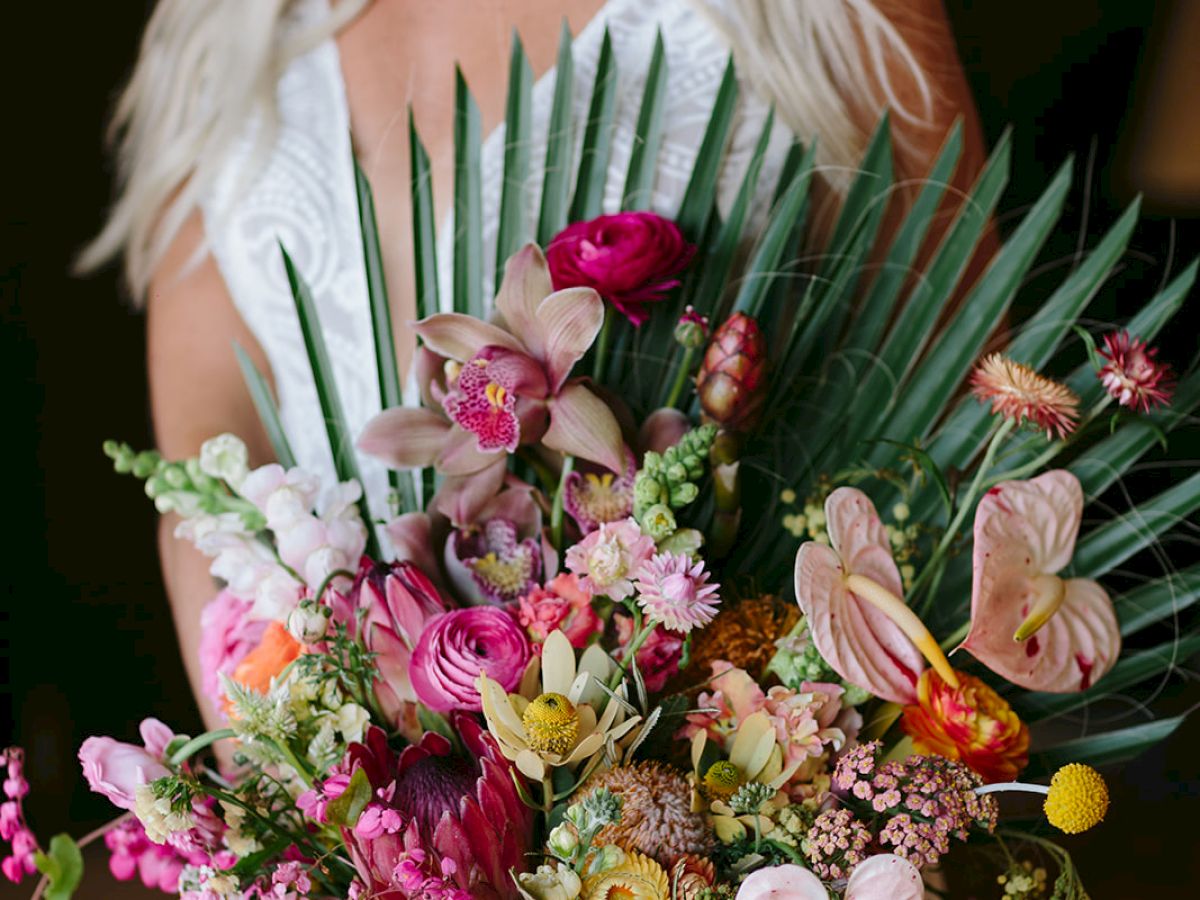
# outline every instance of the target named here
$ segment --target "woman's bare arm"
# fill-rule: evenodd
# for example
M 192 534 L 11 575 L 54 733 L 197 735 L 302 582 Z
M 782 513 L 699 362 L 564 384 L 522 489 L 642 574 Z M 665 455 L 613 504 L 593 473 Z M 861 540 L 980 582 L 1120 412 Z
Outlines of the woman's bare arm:
M 261 464 L 272 459 L 270 446 L 241 375 L 233 348 L 235 340 L 244 347 L 261 371 L 269 371 L 263 352 L 237 312 L 211 254 L 190 266 L 196 249 L 204 242 L 201 214 L 195 213 L 175 240 L 151 281 L 147 306 L 148 362 L 151 406 L 157 445 L 168 460 L 195 456 L 204 440 L 226 431 L 240 436 L 249 447 L 252 464 Z M 210 728 L 217 724 L 216 712 L 202 692 L 198 650 L 201 611 L 218 590 L 208 571 L 209 561 L 186 542 L 173 537 L 177 516 L 164 516 L 159 525 L 160 560 L 182 654 L 201 712 Z

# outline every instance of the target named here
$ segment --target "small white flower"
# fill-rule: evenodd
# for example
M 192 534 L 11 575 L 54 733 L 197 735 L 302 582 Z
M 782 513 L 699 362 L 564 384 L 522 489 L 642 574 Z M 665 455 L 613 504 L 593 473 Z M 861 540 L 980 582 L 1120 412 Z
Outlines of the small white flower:
M 151 784 L 144 784 L 137 787 L 134 797 L 134 813 L 142 824 L 149 839 L 158 844 L 164 844 L 172 834 L 189 830 L 194 825 L 190 813 L 173 811 L 169 799 L 157 797 Z
M 199 460 L 201 471 L 213 478 L 222 479 L 236 490 L 248 474 L 248 453 L 245 443 L 235 436 L 227 433 L 208 440 L 202 445 Z
M 569 866 L 559 863 L 554 867 L 543 865 L 539 866 L 536 872 L 518 874 L 519 888 L 523 896 L 532 900 L 575 900 L 580 894 L 582 887 L 581 879 Z
M 303 600 L 289 615 L 287 621 L 287 627 L 292 636 L 302 644 L 313 644 L 325 637 L 328 627 L 331 611 L 329 607 L 319 605 L 311 600 Z
M 354 703 L 345 703 L 337 712 L 337 728 L 346 742 L 351 743 L 361 742 L 366 728 L 370 720 L 370 714 L 366 709 Z

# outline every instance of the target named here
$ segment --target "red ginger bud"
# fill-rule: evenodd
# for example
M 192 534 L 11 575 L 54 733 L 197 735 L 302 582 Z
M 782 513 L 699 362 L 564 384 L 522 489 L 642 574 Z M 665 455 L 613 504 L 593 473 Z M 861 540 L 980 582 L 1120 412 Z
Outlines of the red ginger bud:
M 767 388 L 767 352 L 765 339 L 756 320 L 742 313 L 735 313 L 717 329 L 707 349 L 697 379 L 697 393 L 706 416 L 725 428 L 742 431 L 752 429 L 759 419 Z

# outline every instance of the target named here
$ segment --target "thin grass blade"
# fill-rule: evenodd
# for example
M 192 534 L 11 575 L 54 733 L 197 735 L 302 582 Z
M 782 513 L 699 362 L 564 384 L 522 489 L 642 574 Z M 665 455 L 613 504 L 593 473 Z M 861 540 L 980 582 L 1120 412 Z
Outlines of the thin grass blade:
M 267 381 L 242 346 L 235 341 L 233 347 L 244 379 L 255 407 L 271 445 L 278 463 L 288 469 L 295 467 L 297 462 L 282 424 L 279 412 Z

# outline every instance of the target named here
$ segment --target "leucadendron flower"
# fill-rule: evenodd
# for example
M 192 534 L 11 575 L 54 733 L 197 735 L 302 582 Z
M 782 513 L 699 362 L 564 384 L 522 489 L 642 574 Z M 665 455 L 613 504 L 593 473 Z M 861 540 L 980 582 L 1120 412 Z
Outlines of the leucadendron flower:
M 428 349 L 453 363 L 455 371 L 441 400 L 442 410 L 397 407 L 383 411 L 366 425 L 358 447 L 398 469 L 435 465 L 444 474 L 467 474 L 485 469 L 522 444 L 539 443 L 552 450 L 591 461 L 618 473 L 624 471 L 625 453 L 619 425 L 609 407 L 580 380 L 567 380 L 571 370 L 596 339 L 604 319 L 603 302 L 594 289 L 580 286 L 554 292 L 544 256 L 536 245 L 529 244 L 510 259 L 494 306 L 504 321 L 499 325 L 456 313 L 437 314 L 420 321 L 414 328 Z
M 640 716 L 625 717 L 623 705 L 608 699 L 600 685 L 608 683 L 614 666 L 600 646 L 594 645 L 585 650 L 577 665 L 575 652 L 566 636 L 557 630 L 548 635 L 540 655 L 531 658 L 517 693 L 508 693 L 503 686 L 481 671 L 477 684 L 488 729 L 496 737 L 502 753 L 527 777 L 541 782 L 553 768 L 566 767 L 573 769 L 625 735 L 640 721 Z M 616 691 L 622 697 L 624 685 Z

